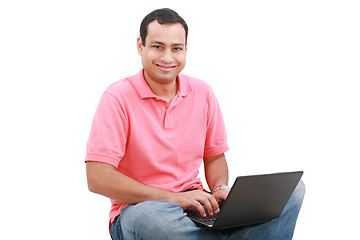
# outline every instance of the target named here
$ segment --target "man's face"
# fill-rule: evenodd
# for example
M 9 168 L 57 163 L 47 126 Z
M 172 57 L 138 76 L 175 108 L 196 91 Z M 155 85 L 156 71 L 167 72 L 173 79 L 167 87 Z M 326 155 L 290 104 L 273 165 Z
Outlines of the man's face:
M 159 83 L 169 83 L 174 81 L 179 73 L 184 69 L 186 62 L 186 55 L 187 49 L 185 35 L 185 30 L 180 23 L 166 24 L 161 25 L 155 20 L 148 25 L 148 32 L 146 38 L 146 43 L 144 47 L 140 36 L 137 41 L 138 51 L 142 58 L 142 63 L 144 70 L 145 77 L 147 81 L 153 81 Z

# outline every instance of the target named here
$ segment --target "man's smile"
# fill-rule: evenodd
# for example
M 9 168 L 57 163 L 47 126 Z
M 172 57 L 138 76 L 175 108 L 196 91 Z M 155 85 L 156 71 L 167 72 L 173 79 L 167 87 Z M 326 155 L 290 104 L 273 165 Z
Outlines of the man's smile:
M 155 64 L 160 70 L 168 72 L 171 71 L 176 68 L 176 65 L 166 65 L 156 64 L 155 62 Z

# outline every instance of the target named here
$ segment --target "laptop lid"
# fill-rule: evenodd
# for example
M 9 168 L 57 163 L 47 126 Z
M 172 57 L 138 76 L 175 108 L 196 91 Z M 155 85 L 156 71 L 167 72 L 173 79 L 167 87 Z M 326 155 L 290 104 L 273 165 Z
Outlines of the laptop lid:
M 237 177 L 229 194 L 226 200 L 223 204 L 220 212 L 217 216 L 215 222 L 206 226 L 216 229 L 224 229 L 236 227 L 252 225 L 266 222 L 275 218 L 279 217 L 297 185 L 303 174 L 302 170 L 296 172 L 292 172 L 268 174 L 263 175 L 243 176 Z M 201 224 L 201 223 L 196 220 L 197 224 Z

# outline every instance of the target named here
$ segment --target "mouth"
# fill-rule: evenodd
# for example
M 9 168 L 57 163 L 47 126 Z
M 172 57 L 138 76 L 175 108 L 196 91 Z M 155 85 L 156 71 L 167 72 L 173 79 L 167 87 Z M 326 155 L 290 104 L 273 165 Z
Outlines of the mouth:
M 154 64 L 162 71 L 169 72 L 176 68 L 176 65 L 166 65 Z

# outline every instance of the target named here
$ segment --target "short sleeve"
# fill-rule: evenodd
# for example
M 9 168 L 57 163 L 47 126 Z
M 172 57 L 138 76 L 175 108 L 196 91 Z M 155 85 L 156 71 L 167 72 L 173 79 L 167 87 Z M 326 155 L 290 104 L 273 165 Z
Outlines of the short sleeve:
M 117 167 L 125 153 L 128 127 L 128 122 L 125 113 L 122 108 L 120 102 L 111 95 L 107 93 L 104 93 L 101 98 L 92 123 L 90 134 L 87 144 L 86 155 L 85 161 L 94 161 L 107 163 Z
M 224 122 L 219 104 L 215 95 L 213 91 L 211 90 L 208 101 L 209 106 L 208 111 L 208 116 L 206 135 L 205 141 L 204 156 L 205 158 L 215 156 L 223 153 L 229 150 L 227 142 L 227 136 Z

